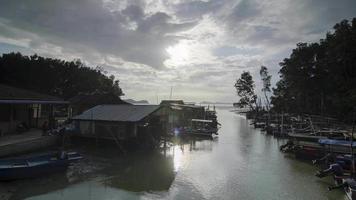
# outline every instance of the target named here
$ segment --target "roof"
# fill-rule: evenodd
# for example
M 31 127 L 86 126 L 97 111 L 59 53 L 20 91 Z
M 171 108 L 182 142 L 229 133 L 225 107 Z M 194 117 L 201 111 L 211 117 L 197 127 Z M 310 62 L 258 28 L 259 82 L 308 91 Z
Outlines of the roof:
M 35 103 L 39 104 L 44 103 L 42 104 L 59 103 L 68 103 L 61 99 L 56 97 L 31 91 L 30 90 L 22 89 L 14 87 L 1 84 L 0 85 L 0 103 L 14 103 L 18 104 L 25 103 Z
M 160 106 L 156 105 L 98 105 L 86 111 L 81 114 L 74 117 L 72 118 L 75 120 L 84 120 L 105 121 L 113 121 L 132 122 L 136 122 L 141 120 L 160 108 Z

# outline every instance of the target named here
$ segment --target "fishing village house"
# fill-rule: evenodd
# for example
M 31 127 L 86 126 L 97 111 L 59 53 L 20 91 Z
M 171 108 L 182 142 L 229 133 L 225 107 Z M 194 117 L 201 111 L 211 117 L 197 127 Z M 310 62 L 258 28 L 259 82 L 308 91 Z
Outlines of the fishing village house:
M 68 103 L 59 98 L 27 90 L 0 84 L 0 157 L 2 157 L 29 152 L 50 147 L 59 144 L 60 140 L 60 136 L 43 135 L 41 128 L 43 123 L 46 122 L 48 129 L 54 128 L 68 118 Z
M 113 141 L 121 148 L 123 144 L 131 144 L 147 146 L 157 145 L 157 142 L 168 134 L 172 134 L 172 129 L 177 127 L 190 126 L 192 119 L 200 119 L 204 118 L 205 110 L 203 106 L 199 106 L 184 104 L 183 100 L 163 100 L 160 105 L 143 105 L 121 104 L 108 104 L 98 105 L 85 111 L 81 114 L 77 115 L 72 118 L 77 133 L 75 136 L 81 138 L 104 139 Z
M 56 97 L 35 92 L 6 85 L 0 84 L 0 135 L 4 135 L 11 134 L 17 132 L 19 125 L 24 126 L 29 129 L 32 128 L 41 128 L 42 125 L 46 120 L 51 128 L 55 127 L 60 121 L 65 121 L 68 117 L 67 108 L 68 102 Z
M 205 114 L 205 109 L 203 106 L 199 106 L 192 104 L 185 104 L 183 100 L 164 100 L 159 104 L 162 108 L 162 118 L 165 120 L 166 124 L 166 129 L 169 133 L 173 128 L 185 126 L 190 126 L 191 124 L 191 120 L 194 119 L 203 119 Z
M 162 133 L 161 107 L 157 105 L 138 105 L 122 104 L 120 105 L 99 105 L 85 111 L 81 114 L 73 117 L 72 119 L 74 122 L 77 132 L 76 136 L 88 138 L 113 140 L 119 146 L 126 142 L 132 142 L 136 144 L 147 145 L 154 145 L 154 143 L 158 141 Z

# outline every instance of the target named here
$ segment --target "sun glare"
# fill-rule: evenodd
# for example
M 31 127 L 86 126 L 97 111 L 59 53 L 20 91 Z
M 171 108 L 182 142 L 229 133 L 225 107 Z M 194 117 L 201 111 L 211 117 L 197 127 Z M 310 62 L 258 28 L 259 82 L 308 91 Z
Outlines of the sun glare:
M 189 57 L 189 46 L 184 42 L 179 42 L 179 43 L 173 46 L 168 47 L 166 50 L 170 57 L 168 61 L 169 61 L 170 64 L 175 65 L 179 65 L 183 64 L 188 61 Z
M 179 170 L 183 163 L 183 154 L 182 149 L 178 146 L 174 146 L 173 149 L 173 157 L 174 171 L 177 172 Z

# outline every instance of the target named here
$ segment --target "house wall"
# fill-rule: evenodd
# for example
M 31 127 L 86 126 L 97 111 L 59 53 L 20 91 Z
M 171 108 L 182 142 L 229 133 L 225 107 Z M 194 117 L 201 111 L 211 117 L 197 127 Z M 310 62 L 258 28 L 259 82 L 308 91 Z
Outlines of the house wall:
M 22 122 L 26 123 L 27 126 L 31 128 L 41 128 L 43 123 L 46 121 L 49 122 L 50 105 L 28 104 L 0 104 L 0 136 L 2 135 L 16 132 L 16 126 Z M 12 117 L 12 121 L 10 120 Z M 64 120 L 66 119 L 61 119 Z
M 90 135 L 95 135 L 95 122 L 93 121 L 80 121 L 79 124 L 79 129 L 81 133 L 81 134 Z
M 129 125 L 128 123 L 120 122 L 102 122 L 98 121 L 100 122 L 96 122 L 96 134 L 97 134 L 101 137 L 113 138 L 114 137 L 120 140 L 123 140 L 131 136 L 132 134 L 132 130 L 130 130 Z
M 16 131 L 16 127 L 18 123 L 24 122 L 29 125 L 29 110 L 27 105 L 12 105 L 12 108 L 10 104 L 0 104 L 0 135 L 8 134 Z M 12 122 L 10 119 L 12 114 Z M 12 113 L 11 114 L 11 109 L 12 109 Z
M 114 137 L 119 140 L 124 140 L 130 137 L 135 137 L 135 125 L 134 123 L 122 122 L 117 122 L 95 121 L 84 121 L 78 120 L 74 122 L 76 123 L 78 128 L 81 135 L 81 136 L 88 137 L 102 138 L 109 139 L 114 139 Z

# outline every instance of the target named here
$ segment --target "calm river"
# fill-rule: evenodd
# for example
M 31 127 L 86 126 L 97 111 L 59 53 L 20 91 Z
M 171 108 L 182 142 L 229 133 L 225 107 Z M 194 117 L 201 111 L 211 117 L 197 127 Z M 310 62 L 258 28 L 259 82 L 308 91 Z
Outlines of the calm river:
M 89 199 L 93 200 L 116 199 L 177 199 L 181 200 L 194 199 L 239 199 L 244 200 L 303 199 L 333 199 L 337 200 L 346 199 L 342 191 L 336 191 L 328 192 L 326 187 L 333 183 L 331 179 L 320 180 L 314 176 L 316 168 L 308 163 L 296 160 L 292 157 L 281 153 L 278 148 L 283 141 L 265 135 L 258 130 L 253 128 L 244 117 L 234 113 L 228 108 L 219 108 L 218 113 L 218 119 L 222 126 L 219 132 L 219 136 L 213 140 L 193 141 L 184 143 L 179 141 L 166 152 L 137 153 L 124 156 L 108 156 L 116 153 L 104 148 L 98 148 L 87 155 L 85 160 L 75 166 L 65 174 L 60 174 L 37 180 L 8 183 L 8 191 L 12 192 L 11 199 L 48 199 L 52 200 L 63 199 Z

